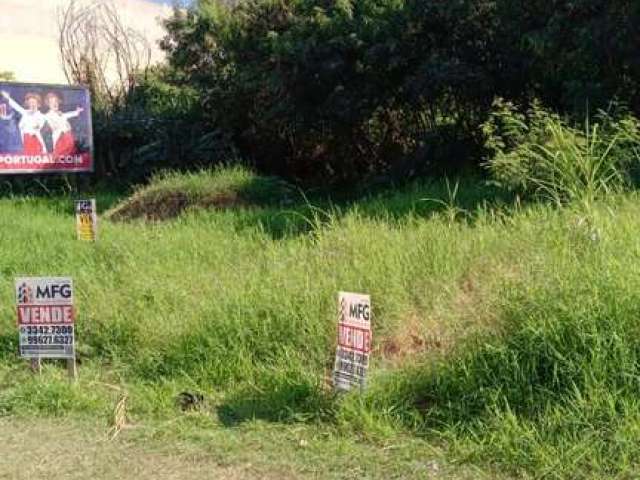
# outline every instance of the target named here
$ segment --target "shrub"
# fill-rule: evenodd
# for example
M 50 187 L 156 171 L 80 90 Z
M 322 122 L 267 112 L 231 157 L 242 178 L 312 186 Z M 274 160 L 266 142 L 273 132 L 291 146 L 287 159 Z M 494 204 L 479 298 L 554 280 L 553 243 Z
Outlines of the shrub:
M 123 102 L 107 112 L 97 108 L 94 113 L 97 173 L 108 175 L 130 183 L 139 182 L 159 171 L 170 168 L 177 170 L 206 168 L 231 161 L 237 157 L 236 150 L 225 132 L 219 128 L 213 128 L 203 122 L 199 107 L 200 95 L 193 87 L 176 82 L 169 68 L 156 68 L 151 70 L 132 87 Z
M 524 113 L 512 103 L 499 99 L 494 102 L 494 109 L 482 127 L 489 156 L 486 164 L 496 182 L 509 189 L 522 194 L 547 197 L 558 203 L 573 201 L 590 202 L 603 195 L 621 187 L 630 180 L 636 163 L 640 158 L 640 121 L 622 109 L 615 109 L 610 112 L 600 111 L 591 122 L 588 117 L 583 128 L 576 128 L 556 114 L 544 109 L 536 100 Z

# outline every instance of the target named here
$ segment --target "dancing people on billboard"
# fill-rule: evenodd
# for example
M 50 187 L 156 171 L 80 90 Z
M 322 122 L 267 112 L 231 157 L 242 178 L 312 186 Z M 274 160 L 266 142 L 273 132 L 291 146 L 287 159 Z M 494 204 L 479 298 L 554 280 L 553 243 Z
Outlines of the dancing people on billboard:
M 39 109 L 42 102 L 40 95 L 30 92 L 25 95 L 25 108 L 15 101 L 5 90 L 0 93 L 9 103 L 11 107 L 22 116 L 18 125 L 22 135 L 23 151 L 23 155 L 41 155 L 46 153 L 45 143 L 41 133 L 41 130 L 46 123 L 46 119 Z
M 84 109 L 79 107 L 72 111 L 64 112 L 60 111 L 61 98 L 59 94 L 54 92 L 49 92 L 45 98 L 49 111 L 44 115 L 52 133 L 53 149 L 53 155 L 71 155 L 76 152 L 75 141 L 69 119 L 78 117 Z

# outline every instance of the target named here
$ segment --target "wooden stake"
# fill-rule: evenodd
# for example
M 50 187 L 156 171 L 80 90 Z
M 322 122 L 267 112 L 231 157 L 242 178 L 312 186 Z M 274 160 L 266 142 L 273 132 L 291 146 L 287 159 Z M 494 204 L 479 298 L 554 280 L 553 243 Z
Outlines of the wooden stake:
M 41 374 L 42 366 L 41 359 L 39 358 L 31 358 L 30 361 L 31 369 L 34 374 Z
M 68 375 L 71 380 L 76 381 L 77 379 L 77 373 L 76 360 L 74 356 L 73 358 L 67 359 L 67 367 Z

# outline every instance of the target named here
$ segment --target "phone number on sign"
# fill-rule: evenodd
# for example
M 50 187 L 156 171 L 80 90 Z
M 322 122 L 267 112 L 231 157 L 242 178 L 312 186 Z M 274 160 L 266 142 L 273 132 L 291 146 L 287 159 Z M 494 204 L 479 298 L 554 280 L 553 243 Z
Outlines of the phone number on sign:
M 28 335 L 35 335 L 44 334 L 48 335 L 67 334 L 73 334 L 73 326 L 57 325 L 41 325 L 39 326 L 27 326 L 23 327 L 23 333 L 26 333 Z
M 73 343 L 73 336 L 65 336 L 43 335 L 36 336 L 27 336 L 27 345 L 69 345 Z

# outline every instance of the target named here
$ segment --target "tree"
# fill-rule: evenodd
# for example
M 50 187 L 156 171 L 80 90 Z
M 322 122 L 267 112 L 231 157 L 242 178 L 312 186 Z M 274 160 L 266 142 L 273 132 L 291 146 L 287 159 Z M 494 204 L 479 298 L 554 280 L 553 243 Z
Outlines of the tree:
M 149 68 L 151 60 L 151 47 L 143 34 L 124 24 L 115 5 L 109 0 L 70 0 L 69 4 L 59 12 L 59 46 L 64 72 L 69 82 L 87 85 L 95 101 L 101 102 L 103 108 L 111 108 L 123 102 L 127 93 L 135 84 L 137 78 Z

